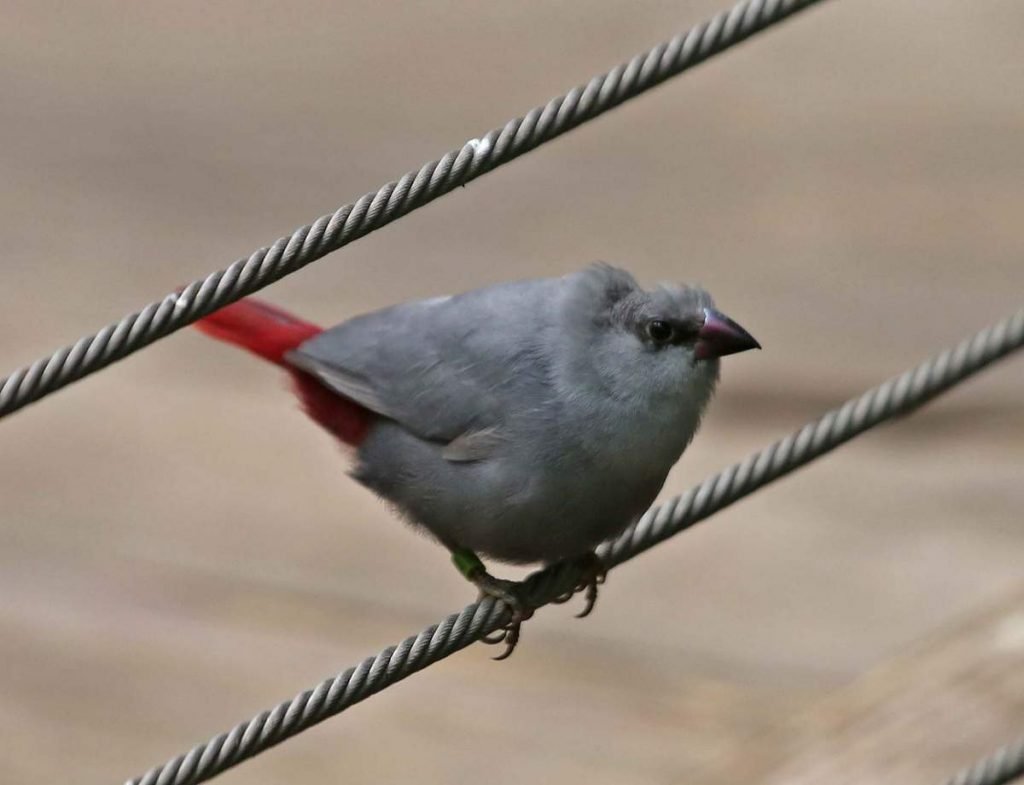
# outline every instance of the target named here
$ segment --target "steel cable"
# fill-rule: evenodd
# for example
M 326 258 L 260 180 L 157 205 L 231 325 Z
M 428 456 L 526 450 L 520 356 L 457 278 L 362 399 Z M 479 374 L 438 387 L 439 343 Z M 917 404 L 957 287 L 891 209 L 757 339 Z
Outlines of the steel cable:
M 1024 737 L 1014 743 L 1004 746 L 976 763 L 960 772 L 947 782 L 947 785 L 1006 785 L 1024 776 Z

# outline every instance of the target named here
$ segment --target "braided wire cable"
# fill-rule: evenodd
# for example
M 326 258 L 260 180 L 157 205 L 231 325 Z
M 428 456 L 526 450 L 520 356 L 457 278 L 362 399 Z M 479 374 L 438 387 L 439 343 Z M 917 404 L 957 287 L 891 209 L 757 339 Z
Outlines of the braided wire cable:
M 228 304 L 250 294 L 348 244 L 631 99 L 821 0 L 744 0 L 712 18 L 552 100 L 429 163 L 309 224 L 240 260 L 150 304 L 95 333 L 11 373 L 0 384 L 0 418 L 109 365 Z
M 946 783 L 948 785 L 1006 785 L 1024 776 L 1024 736 L 1015 742 L 1002 747 L 969 767 L 961 771 Z
M 777 442 L 717 474 L 678 497 L 651 509 L 641 520 L 598 550 L 607 567 L 618 565 L 886 420 L 908 413 L 996 361 L 1024 346 L 1024 308 L 912 369 L 872 389 Z M 502 602 L 487 597 L 349 669 L 300 694 L 130 781 L 126 785 L 193 785 L 206 780 L 336 714 L 499 629 L 506 623 L 512 610 Z M 574 588 L 580 577 L 575 566 L 557 565 L 534 573 L 526 580 L 523 595 L 532 608 L 540 608 Z M 993 765 L 993 771 L 1019 771 L 1021 752 L 1008 752 Z M 967 779 L 955 785 L 998 785 L 1007 779 Z

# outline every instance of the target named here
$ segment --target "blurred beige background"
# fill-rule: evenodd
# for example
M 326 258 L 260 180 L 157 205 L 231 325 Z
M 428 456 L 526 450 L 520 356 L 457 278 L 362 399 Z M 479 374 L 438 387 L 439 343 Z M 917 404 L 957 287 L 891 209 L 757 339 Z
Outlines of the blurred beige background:
M 225 783 L 548 781 L 599 783 L 935 782 L 1023 729 L 1024 624 L 1023 363 L 1018 359 L 987 373 L 907 422 L 876 432 L 612 574 L 594 617 L 579 623 L 568 606 L 544 611 L 528 625 L 515 658 L 497 665 L 477 646 L 222 777 Z M 826 409 L 1019 307 L 1024 286 L 1023 5 L 1017 0 L 849 0 L 820 7 L 272 287 L 267 297 L 325 323 L 405 298 L 430 296 L 510 278 L 565 272 L 599 258 L 626 264 L 645 280 L 699 280 L 766 348 L 728 362 L 714 411 L 665 489 L 674 494 Z M 272 369 L 186 331 L 0 424 L 0 781 L 112 782 L 134 775 L 421 628 L 473 598 L 440 549 L 399 525 L 373 497 L 346 479 L 338 449 L 300 415 Z M 0 363 L 5 373 L 305 223 L 719 10 L 720 2 L 314 3 L 0 2 Z

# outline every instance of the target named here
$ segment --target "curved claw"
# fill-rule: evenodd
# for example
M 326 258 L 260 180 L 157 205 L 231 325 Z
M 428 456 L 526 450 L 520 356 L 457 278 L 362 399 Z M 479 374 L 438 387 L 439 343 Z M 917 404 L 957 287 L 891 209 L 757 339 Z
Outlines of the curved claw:
M 499 640 L 493 641 L 496 643 L 504 642 L 507 648 L 500 654 L 492 658 L 495 661 L 501 661 L 507 659 L 514 651 L 519 641 L 521 625 L 521 621 L 517 621 L 510 624 L 500 632 L 503 634 Z
M 496 645 L 505 641 L 507 633 L 505 628 L 500 629 L 495 631 L 481 637 L 480 641 L 489 645 Z
M 478 587 L 481 598 L 489 596 L 504 603 L 510 607 L 512 612 L 509 621 L 500 629 L 481 637 L 481 641 L 490 645 L 505 644 L 505 650 L 493 659 L 498 661 L 506 659 L 512 654 L 519 642 L 522 622 L 531 617 L 533 610 L 520 595 L 520 585 L 511 581 L 496 578 L 485 571 L 481 571 L 471 576 L 472 582 Z
M 576 618 L 585 618 L 591 613 L 595 606 L 599 592 L 598 587 L 606 581 L 607 569 L 596 554 L 591 553 L 579 559 L 582 575 L 572 594 L 580 591 L 584 592 L 585 605 L 582 611 L 576 614 Z
M 585 618 L 591 613 L 596 603 L 598 596 L 597 582 L 595 581 L 585 586 L 585 603 L 584 607 L 579 613 L 575 614 L 575 618 Z
M 522 612 L 517 608 L 513 606 L 513 613 L 508 623 L 503 627 L 482 637 L 481 641 L 489 645 L 504 644 L 506 648 L 502 653 L 492 658 L 495 662 L 509 658 L 517 646 L 520 637 L 522 622 L 532 614 Z

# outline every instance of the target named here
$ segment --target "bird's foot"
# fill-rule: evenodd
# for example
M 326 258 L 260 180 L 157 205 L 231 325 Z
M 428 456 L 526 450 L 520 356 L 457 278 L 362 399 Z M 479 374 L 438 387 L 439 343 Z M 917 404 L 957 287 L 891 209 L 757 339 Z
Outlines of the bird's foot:
M 493 577 L 487 570 L 476 554 L 471 551 L 459 549 L 452 551 L 452 559 L 461 574 L 478 588 L 481 600 L 485 597 L 492 597 L 506 604 L 511 610 L 511 618 L 501 629 L 480 639 L 484 642 L 492 645 L 505 644 L 505 651 L 492 659 L 503 660 L 511 656 L 519 641 L 522 623 L 533 615 L 533 610 L 521 595 L 521 583 Z
M 533 615 L 533 609 L 526 603 L 521 594 L 521 584 L 508 580 L 497 578 L 484 571 L 470 579 L 479 589 L 481 599 L 490 596 L 503 602 L 511 608 L 511 617 L 504 627 L 481 639 L 487 644 L 505 644 L 505 651 L 492 659 L 503 660 L 511 656 L 519 641 L 522 623 Z
M 607 574 L 607 568 L 598 556 L 592 552 L 573 560 L 576 569 L 580 571 L 580 578 L 572 590 L 554 599 L 554 603 L 563 603 L 567 602 L 580 592 L 584 592 L 585 605 L 582 611 L 575 616 L 579 618 L 583 618 L 589 615 L 595 606 L 598 595 L 598 587 L 605 582 Z

